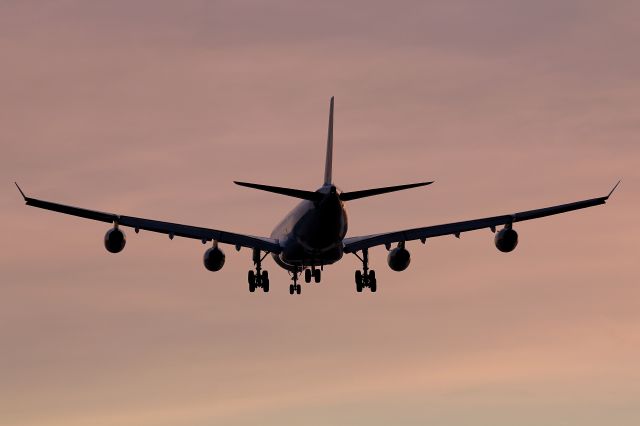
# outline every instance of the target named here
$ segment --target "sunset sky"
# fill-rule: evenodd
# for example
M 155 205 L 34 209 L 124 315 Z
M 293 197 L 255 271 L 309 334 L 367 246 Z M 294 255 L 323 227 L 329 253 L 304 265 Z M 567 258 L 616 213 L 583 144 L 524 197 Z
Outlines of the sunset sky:
M 335 2 L 265 1 L 1 1 L 0 6 L 0 213 L 0 424 L 18 426 L 391 425 L 595 425 L 637 426 L 640 422 L 640 3 L 636 1 L 345 1 Z M 206 271 L 201 262 L 205 246 L 196 241 L 129 231 L 127 247 L 118 256 L 106 252 L 102 241 L 108 225 L 24 206 L 13 180 L 31 196 L 105 211 L 266 236 L 297 200 L 235 186 L 234 179 L 314 190 L 322 183 L 329 97 L 336 98 L 334 180 L 345 191 L 435 179 L 432 186 L 349 202 L 350 236 L 477 218 L 605 195 L 619 178 L 624 180 L 607 205 L 516 225 L 521 243 L 511 255 L 496 251 L 490 230 L 408 244 L 413 264 L 402 274 L 388 269 L 384 246 L 371 250 L 371 262 L 378 275 L 378 293 L 356 293 L 352 275 L 361 265 L 351 254 L 324 271 L 322 285 L 303 285 L 302 296 L 288 295 L 289 276 L 268 259 L 272 292 L 249 294 L 246 279 L 252 252 L 225 246 L 227 264 L 218 274 Z

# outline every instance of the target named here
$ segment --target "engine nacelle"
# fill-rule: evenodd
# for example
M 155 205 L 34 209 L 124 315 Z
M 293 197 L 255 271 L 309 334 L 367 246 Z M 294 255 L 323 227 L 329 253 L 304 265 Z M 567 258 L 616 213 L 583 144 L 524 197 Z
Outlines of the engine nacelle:
M 511 228 L 505 228 L 496 233 L 495 238 L 495 244 L 496 248 L 502 252 L 509 252 L 513 251 L 516 247 L 518 243 L 518 235 L 516 231 Z
M 396 247 L 389 252 L 387 260 L 390 268 L 395 271 L 404 271 L 409 265 L 411 260 L 409 251 L 403 247 Z
M 222 250 L 216 245 L 216 246 L 210 248 L 204 253 L 203 262 L 206 269 L 210 271 L 217 271 L 221 270 L 225 263 L 226 256 Z
M 107 231 L 104 238 L 104 244 L 106 249 L 111 253 L 117 253 L 121 252 L 124 248 L 126 244 L 126 237 L 123 231 L 116 227 L 115 227 Z

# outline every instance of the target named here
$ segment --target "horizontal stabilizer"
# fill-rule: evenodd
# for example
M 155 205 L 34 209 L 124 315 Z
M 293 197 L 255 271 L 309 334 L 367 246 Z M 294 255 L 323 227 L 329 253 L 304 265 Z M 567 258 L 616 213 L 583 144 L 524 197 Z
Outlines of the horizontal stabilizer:
M 397 191 L 428 185 L 433 183 L 433 181 L 429 182 L 425 182 L 402 185 L 370 189 L 348 192 L 343 192 L 340 196 L 341 201 L 348 201 L 356 199 L 368 197 Z
M 235 184 L 242 186 L 265 191 L 279 194 L 306 200 L 316 201 L 322 198 L 322 194 L 316 192 L 296 189 L 272 186 L 245 182 L 234 181 Z

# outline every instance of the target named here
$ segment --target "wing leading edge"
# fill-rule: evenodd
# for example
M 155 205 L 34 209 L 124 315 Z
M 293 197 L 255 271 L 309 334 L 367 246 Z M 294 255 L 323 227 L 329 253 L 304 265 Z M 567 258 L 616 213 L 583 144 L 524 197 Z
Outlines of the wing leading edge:
M 454 235 L 459 237 L 460 233 L 487 228 L 494 230 L 497 226 L 510 224 L 522 221 L 535 219 L 599 205 L 605 204 L 620 183 L 620 180 L 606 196 L 559 205 L 504 215 L 472 220 L 391 232 L 344 239 L 344 252 L 351 253 L 376 246 L 415 240 L 425 240 L 429 238 L 447 235 Z
M 215 240 L 220 243 L 230 244 L 240 247 L 256 248 L 266 252 L 277 253 L 281 251 L 278 241 L 273 239 L 229 232 L 220 230 L 160 221 L 86 209 L 52 202 L 28 197 L 24 193 L 16 183 L 19 190 L 25 201 L 26 205 L 107 223 L 116 223 L 120 226 L 131 227 L 137 231 L 142 230 L 166 234 L 172 237 L 176 236 L 200 240 L 204 242 Z

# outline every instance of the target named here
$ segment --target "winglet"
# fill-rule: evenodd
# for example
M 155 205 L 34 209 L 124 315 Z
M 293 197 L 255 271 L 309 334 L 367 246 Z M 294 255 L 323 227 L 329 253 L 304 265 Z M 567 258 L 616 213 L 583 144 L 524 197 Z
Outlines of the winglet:
M 27 197 L 26 196 L 17 183 L 18 182 L 14 182 L 14 183 L 18 189 L 24 200 L 26 201 Z
M 606 197 L 607 200 L 613 193 L 617 188 L 621 182 L 621 180 L 619 180 L 610 192 Z

